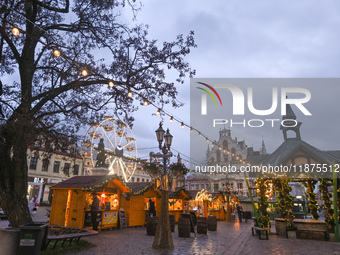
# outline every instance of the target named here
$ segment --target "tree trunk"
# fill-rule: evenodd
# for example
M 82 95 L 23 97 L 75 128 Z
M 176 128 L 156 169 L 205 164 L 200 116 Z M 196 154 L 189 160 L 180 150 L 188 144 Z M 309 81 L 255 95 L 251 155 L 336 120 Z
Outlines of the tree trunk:
M 160 214 L 158 217 L 158 223 L 156 231 L 156 233 L 152 247 L 156 249 L 165 249 L 170 250 L 174 249 L 174 246 L 170 227 L 169 214 L 169 203 L 168 205 L 169 199 L 169 191 L 162 190 L 161 193 L 161 207 Z
M 27 163 L 27 137 L 30 136 L 25 133 L 30 133 L 29 128 L 23 125 L 21 126 L 14 123 L 13 126 L 7 127 L 7 130 L 3 129 L 1 133 L 3 139 L 0 143 L 0 200 L 1 206 L 9 221 L 12 228 L 17 228 L 21 225 L 31 223 L 32 219 L 29 211 L 27 198 L 26 198 L 28 182 L 27 181 L 28 172 Z
M 29 211 L 27 199 L 26 197 L 23 198 L 18 196 L 14 197 L 10 197 L 6 196 L 7 197 L 2 197 L 2 201 L 3 209 L 9 221 L 12 228 L 17 228 L 21 225 L 22 225 L 33 222 Z

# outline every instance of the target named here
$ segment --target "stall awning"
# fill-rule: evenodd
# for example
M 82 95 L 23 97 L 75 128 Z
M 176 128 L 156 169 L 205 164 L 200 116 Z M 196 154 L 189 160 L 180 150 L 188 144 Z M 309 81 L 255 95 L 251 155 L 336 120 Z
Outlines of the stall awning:
M 76 176 L 64 181 L 50 187 L 50 189 L 66 188 L 69 189 L 79 189 L 92 190 L 94 189 L 106 187 L 111 180 L 114 183 L 123 191 L 121 192 L 130 192 L 129 188 L 123 180 L 122 178 L 116 175 L 90 175 L 88 176 Z
M 169 198 L 172 199 L 186 199 L 188 200 L 193 199 L 193 198 L 189 192 L 189 191 L 184 188 L 185 187 L 179 187 L 181 188 L 176 188 L 176 190 L 174 191 L 169 191 Z
M 131 191 L 131 195 L 141 195 L 143 194 L 152 187 L 154 186 L 154 182 L 132 182 L 125 184 L 128 186 Z M 159 193 L 160 195 L 160 192 Z

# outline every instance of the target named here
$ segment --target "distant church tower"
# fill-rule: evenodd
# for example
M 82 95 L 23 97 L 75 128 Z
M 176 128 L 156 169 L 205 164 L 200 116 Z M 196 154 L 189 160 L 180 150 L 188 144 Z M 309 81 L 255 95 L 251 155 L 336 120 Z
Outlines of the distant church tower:
M 267 154 L 264 140 L 262 140 L 262 146 L 260 151 L 260 155 L 266 155 Z
M 286 115 L 282 116 L 282 120 L 286 120 L 284 122 L 285 126 L 281 125 L 279 129 L 283 131 L 284 140 L 288 140 L 287 131 L 291 130 L 295 133 L 295 137 L 291 137 L 294 138 L 301 140 L 300 129 L 302 122 L 297 122 L 296 119 L 296 116 L 291 107 L 288 103 L 286 106 Z M 295 120 L 295 121 L 288 121 L 290 120 Z M 296 125 L 296 126 L 293 125 L 297 124 Z

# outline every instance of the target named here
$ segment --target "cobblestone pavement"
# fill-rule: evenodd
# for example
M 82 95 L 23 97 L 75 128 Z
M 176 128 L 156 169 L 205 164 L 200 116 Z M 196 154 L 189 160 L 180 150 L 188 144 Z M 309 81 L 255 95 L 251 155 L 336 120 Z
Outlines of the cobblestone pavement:
M 98 235 L 86 238 L 83 238 L 97 245 L 97 246 L 88 250 L 70 254 L 94 255 L 95 254 L 131 254 L 170 255 L 174 254 L 183 255 L 193 255 L 200 254 L 204 255 L 208 254 L 245 255 L 259 254 L 264 255 L 270 254 L 277 255 L 295 255 L 340 254 L 340 243 L 310 240 L 294 240 L 288 239 L 271 234 L 268 240 L 259 240 L 257 236 L 251 236 L 251 229 L 252 223 L 237 222 L 233 223 L 218 222 L 218 227 L 216 232 L 208 231 L 208 235 L 197 234 L 196 238 L 192 232 L 190 238 L 182 238 L 178 237 L 177 226 L 173 235 L 173 239 L 175 247 L 174 251 L 162 251 L 151 249 L 154 236 L 146 236 L 146 227 L 138 227 L 119 230 L 112 230 L 100 231 Z
M 311 255 L 328 254 L 326 255 L 340 254 L 340 243 L 310 240 L 297 240 L 287 239 L 273 234 L 269 235 L 269 240 L 259 240 L 257 236 L 251 236 L 251 230 L 252 222 L 248 220 L 248 223 L 242 222 L 229 223 L 219 221 L 217 231 L 208 231 L 208 235 L 197 234 L 196 238 L 192 232 L 190 238 L 178 238 L 177 225 L 173 234 L 172 234 L 175 247 L 174 251 L 162 251 L 151 249 L 154 236 L 146 236 L 146 227 L 137 227 L 120 230 L 117 229 L 100 231 L 98 235 L 84 238 L 82 238 L 94 244 L 97 246 L 87 250 L 78 252 L 66 253 L 69 255 L 103 255 L 107 254 L 114 255 L 137 255 L 141 254 L 154 255 L 190 255 L 220 254 L 233 255 L 249 255 L 258 254 L 265 255 L 269 254 L 274 255 Z M 50 208 L 41 206 L 34 217 L 34 220 L 40 222 L 46 222 L 48 219 L 46 214 Z M 2 220 L 0 223 L 0 229 L 8 226 L 8 221 Z M 275 232 L 275 228 L 272 228 L 272 232 Z

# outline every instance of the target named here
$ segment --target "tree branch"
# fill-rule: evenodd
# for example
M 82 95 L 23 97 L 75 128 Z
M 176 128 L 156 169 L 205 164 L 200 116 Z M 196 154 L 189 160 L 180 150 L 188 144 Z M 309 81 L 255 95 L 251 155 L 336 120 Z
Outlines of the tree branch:
M 47 5 L 39 1 L 37 1 L 37 4 L 42 7 L 48 10 L 57 12 L 62 13 L 68 13 L 69 11 L 69 0 L 66 0 L 66 3 L 65 8 L 58 8 Z
M 17 62 L 20 62 L 20 55 L 15 46 L 6 33 L 4 29 L 4 27 L 0 26 L 0 33 L 4 39 L 11 49 Z
M 107 84 L 109 80 L 105 79 L 106 80 L 98 80 L 78 81 L 80 80 L 73 81 L 63 86 L 56 88 L 57 89 L 52 89 L 46 92 L 40 94 L 34 97 L 33 98 L 32 102 L 41 98 L 43 99 L 35 105 L 31 111 L 31 116 L 33 116 L 42 108 L 45 103 L 49 101 L 63 93 L 76 87 L 84 87 L 97 84 Z

